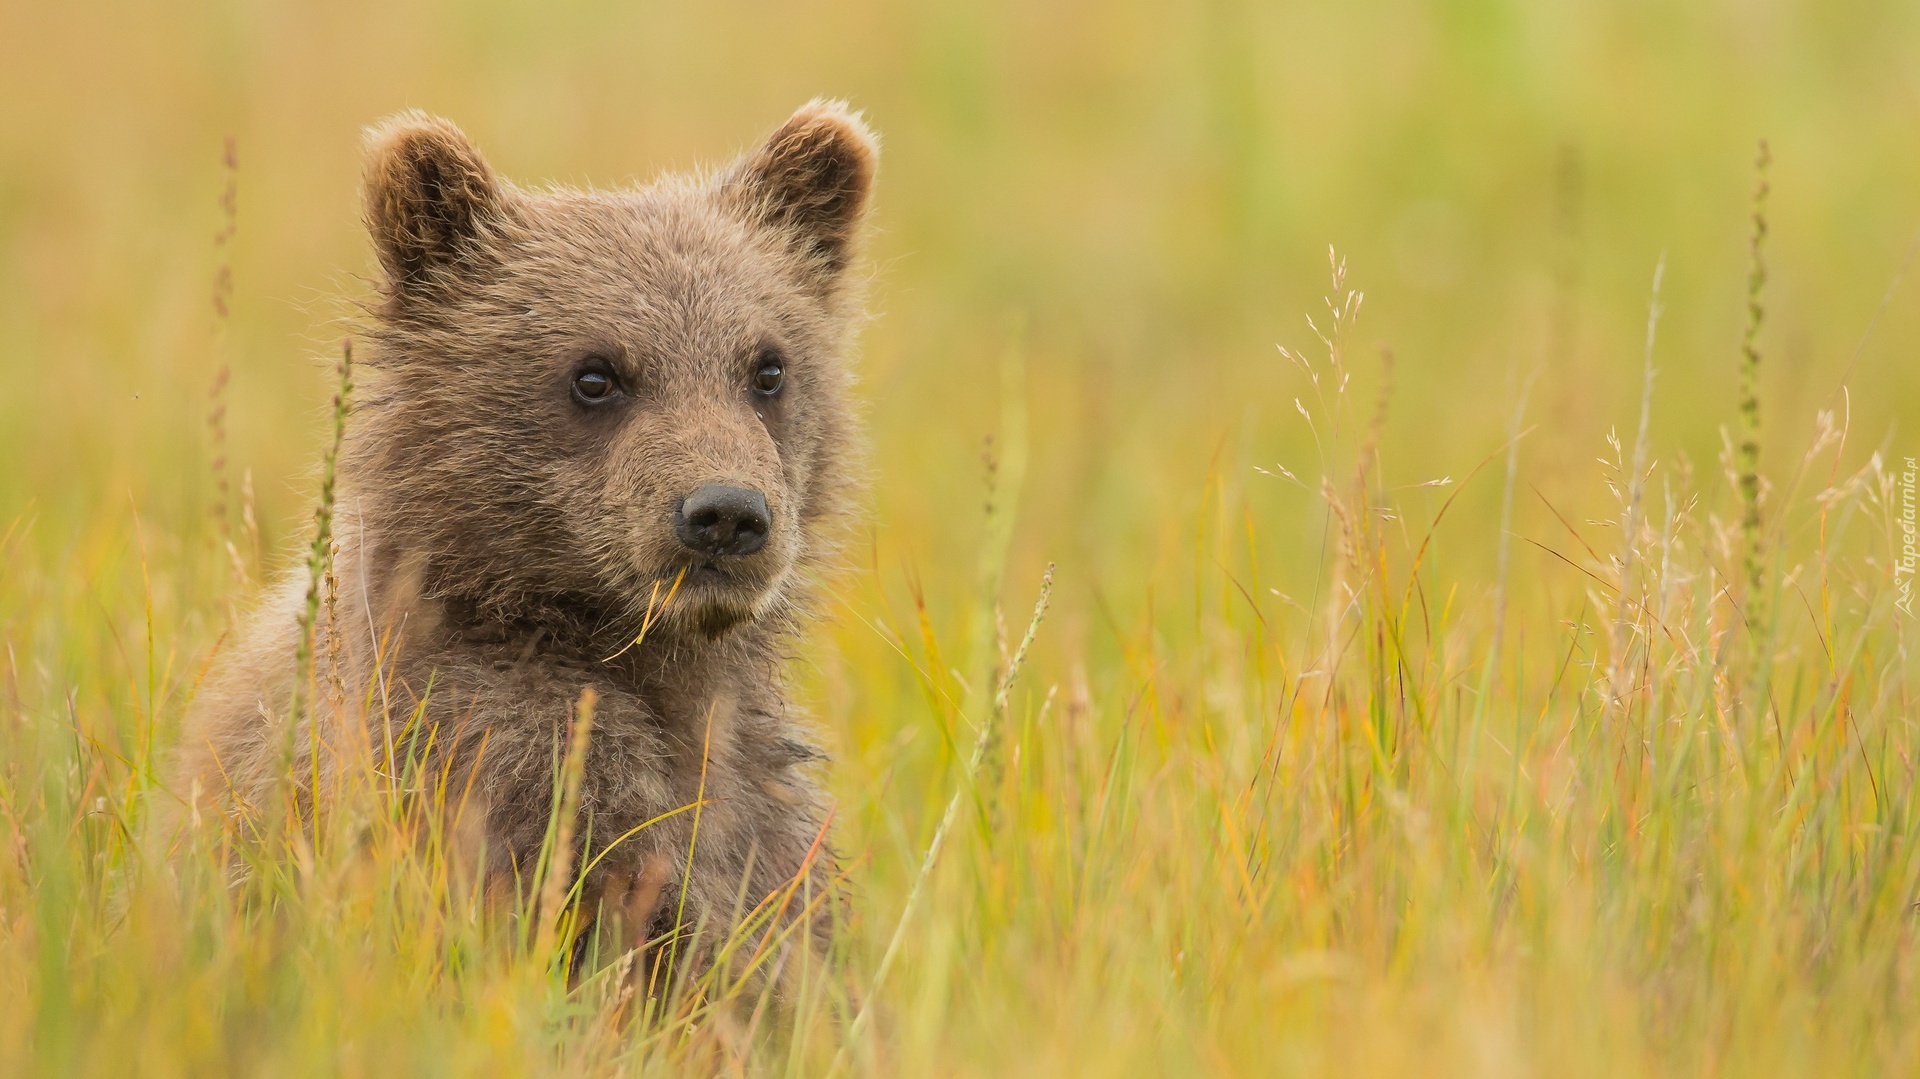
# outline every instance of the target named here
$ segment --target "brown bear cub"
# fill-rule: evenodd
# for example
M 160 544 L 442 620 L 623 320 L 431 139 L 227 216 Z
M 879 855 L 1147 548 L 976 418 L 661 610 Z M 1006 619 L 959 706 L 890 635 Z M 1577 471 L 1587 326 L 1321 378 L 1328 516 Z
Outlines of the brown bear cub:
M 523 189 L 501 179 L 454 125 L 413 111 L 371 130 L 364 184 L 366 219 L 382 272 L 340 460 L 333 596 L 321 618 L 314 684 L 345 687 L 312 723 L 290 717 L 306 575 L 281 589 L 200 695 L 183 740 L 179 790 L 199 806 L 257 822 L 290 781 L 299 797 L 343 768 L 337 747 L 358 739 L 376 761 L 416 753 L 412 776 L 440 776 L 463 809 L 450 825 L 496 890 L 528 887 L 554 812 L 557 762 L 583 690 L 598 696 L 580 789 L 573 866 L 585 868 L 583 910 L 619 911 L 628 942 L 698 925 L 720 931 L 771 896 L 794 917 L 833 877 L 822 795 L 803 767 L 820 756 L 797 726 L 783 695 L 782 661 L 848 495 L 852 430 L 846 351 L 860 315 L 851 271 L 875 169 L 876 142 L 857 115 L 839 103 L 812 102 L 727 169 L 630 190 Z

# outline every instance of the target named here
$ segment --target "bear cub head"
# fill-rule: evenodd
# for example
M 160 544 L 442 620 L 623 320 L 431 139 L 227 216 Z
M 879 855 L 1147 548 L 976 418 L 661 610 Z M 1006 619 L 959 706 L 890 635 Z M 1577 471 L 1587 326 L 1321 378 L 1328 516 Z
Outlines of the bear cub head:
M 410 566 L 424 595 L 489 619 L 562 614 L 617 637 L 651 616 L 654 632 L 684 639 L 717 637 L 742 624 L 774 620 L 793 606 L 797 577 L 818 557 L 846 492 L 851 427 L 845 352 L 860 312 L 850 269 L 872 186 L 877 145 L 859 117 L 840 103 L 812 102 L 731 165 L 710 175 L 665 178 L 643 188 L 609 191 L 518 187 L 500 178 L 456 126 L 412 111 L 370 131 L 364 189 L 366 219 L 381 269 L 371 331 L 371 378 L 356 407 L 342 472 L 373 565 Z

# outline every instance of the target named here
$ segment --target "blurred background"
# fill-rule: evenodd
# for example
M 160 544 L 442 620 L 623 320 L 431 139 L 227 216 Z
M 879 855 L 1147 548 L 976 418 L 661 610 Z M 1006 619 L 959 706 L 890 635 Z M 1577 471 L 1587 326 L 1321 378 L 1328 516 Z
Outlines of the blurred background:
M 1519 390 L 1532 377 L 1524 476 L 1550 496 L 1579 501 L 1608 428 L 1635 422 L 1649 282 L 1665 253 L 1655 444 L 1710 469 L 1733 411 L 1757 140 L 1772 145 L 1771 274 L 1763 342 L 1770 470 L 1853 369 L 1855 430 L 1878 442 L 1920 401 L 1920 309 L 1900 291 L 1860 345 L 1920 226 L 1920 7 L 1844 0 L 1588 4 L 1462 0 L 1440 3 L 722 3 L 12 4 L 0 13 L 0 519 L 34 508 L 41 550 L 69 550 L 90 525 L 124 539 L 124 508 L 175 524 L 204 516 L 212 498 L 209 389 L 224 363 L 232 487 L 251 469 L 268 547 L 284 550 L 305 514 L 326 411 L 328 367 L 372 266 L 355 205 L 361 127 L 401 107 L 422 107 L 461 123 L 504 174 L 524 183 L 617 185 L 728 158 L 814 95 L 842 96 L 866 111 L 885 143 L 870 262 L 874 317 L 860 362 L 874 445 L 873 522 L 924 566 L 971 550 L 982 494 L 980 442 L 997 425 L 999 356 L 1016 344 L 1025 356 L 1033 434 L 1021 564 L 1052 557 L 1076 568 L 1069 581 L 1135 595 L 1186 543 L 1212 474 L 1249 492 L 1278 558 L 1320 538 L 1320 518 L 1281 483 L 1254 483 L 1246 460 L 1315 473 L 1312 434 L 1294 408 L 1306 382 L 1274 346 L 1319 347 L 1304 316 L 1322 311 L 1332 244 L 1368 298 L 1348 357 L 1357 382 L 1377 382 L 1385 351 L 1395 358 L 1383 460 L 1401 483 L 1463 477 L 1502 445 Z M 230 325 L 221 341 L 213 306 L 227 137 L 238 159 Z M 1485 481 L 1461 494 L 1461 518 L 1491 518 L 1500 484 Z M 1491 557 L 1484 543 L 1460 543 L 1457 559 Z
M 1432 699 L 1454 701 L 1485 640 L 1503 549 L 1510 549 L 1517 666 L 1535 682 L 1598 655 L 1588 604 L 1608 539 L 1610 430 L 1630 446 L 1639 423 L 1651 287 L 1662 265 L 1649 453 L 1703 495 L 1709 592 L 1729 573 L 1722 526 L 1740 513 L 1718 458 L 1736 420 L 1759 144 L 1769 145 L 1760 474 L 1780 492 L 1794 485 L 1820 409 L 1839 409 L 1850 440 L 1806 483 L 1779 550 L 1819 551 L 1824 604 L 1828 520 L 1805 496 L 1872 453 L 1920 455 L 1920 266 L 1920 4 L 1846 0 L 1298 2 L 880 2 L 40 3 L 0 0 L 0 639 L 20 739 L 1 740 L 0 778 L 32 784 L 36 760 L 69 762 L 55 812 L 27 816 L 41 850 L 75 849 L 75 877 L 115 864 L 70 838 L 107 834 L 86 800 L 118 748 L 165 736 L 247 589 L 298 560 L 327 435 L 333 364 L 374 268 L 356 205 L 362 128 L 412 106 L 454 119 L 515 182 L 615 186 L 728 160 L 817 94 L 861 107 L 884 141 L 868 266 L 872 314 L 857 361 L 872 443 L 867 508 L 800 675 L 833 751 L 841 841 L 876 919 L 893 915 L 952 782 L 942 659 L 913 629 L 913 595 L 977 678 L 995 670 L 975 569 L 989 499 L 1025 464 L 1004 595 L 1016 638 L 1044 562 L 1060 566 L 1020 722 L 1044 721 L 1057 688 L 1076 768 L 1110 780 L 1143 695 L 1164 750 L 1143 801 L 1160 818 L 1096 862 L 1069 844 L 1014 871 L 982 862 L 979 895 L 1047 895 L 1046 880 L 1112 879 L 1108 906 L 1034 905 L 1030 969 L 997 929 L 999 992 L 953 990 L 975 877 L 951 880 L 926 939 L 909 946 L 916 1023 L 939 1032 L 955 991 L 1007 1038 L 1023 1024 L 1081 1032 L 1060 1044 L 1176 1072 L 1135 1051 L 1190 946 L 1217 980 L 1186 1020 L 1209 1031 L 1302 983 L 1293 951 L 1259 966 L 1246 949 L 1349 947 L 1384 972 L 1398 922 L 1320 933 L 1375 898 L 1397 918 L 1393 875 L 1428 865 L 1390 845 L 1353 888 L 1246 923 L 1212 876 L 1213 800 L 1246 785 L 1269 714 L 1298 705 L 1333 532 L 1320 480 L 1351 485 L 1356 447 L 1376 429 L 1395 552 L 1419 552 Z M 1646 1029 L 1670 1029 L 1648 980 L 1562 998 L 1560 974 L 1602 969 L 1601 949 L 1572 948 L 1535 999 L 1548 1016 L 1652 1013 Z M 1344 338 L 1348 424 L 1281 346 L 1324 363 L 1332 248 L 1366 301 Z M 41 978 L 38 1017 L 0 1015 L 0 1045 L 62 1029 L 58 1008 L 119 968 L 63 959 L 0 966 Z M 1108 811 L 1048 772 L 1011 845 L 1041 851 L 1054 824 Z M 1057 959 L 1090 999 L 1137 983 L 1100 1027 L 1062 1005 L 1058 1024 L 1023 1002 L 1064 996 L 1034 971 Z M 1885 571 L 1881 526 L 1867 517 L 1849 539 L 1865 584 L 1839 601 L 1859 624 Z M 185 1006 L 132 948 L 120 976 L 136 1017 Z M 1363 1005 L 1295 1023 L 1342 1053 L 1371 1025 L 1366 983 Z M 1138 848 L 1151 850 L 1190 906 L 1139 910 Z M 1795 621 L 1793 691 L 1824 684 L 1833 666 Z M 1056 941 L 1107 930 L 1132 983 Z M 1454 1005 L 1450 944 L 1411 999 Z M 1895 832 L 1848 817 L 1826 833 L 1835 852 Z M 1391 1050 L 1417 1075 L 1434 1040 L 1417 1028 Z M 1647 902 L 1700 894 L 1684 859 Z M 1908 722 L 1893 676 L 1879 683 L 1879 723 Z M 1519 430 L 1510 527 L 1503 531 L 1504 447 Z M 1727 1043 L 1802 1028 L 1763 1011 Z M 1472 876 L 1482 833 L 1462 826 L 1454 851 Z M 102 927 L 119 924 L 106 887 L 85 893 Z M 1701 962 L 1701 1000 L 1740 982 Z M 1554 706 L 1584 716 L 1591 669 Z M 1510 692 L 1516 732 L 1547 715 Z M 125 1043 L 197 1023 L 153 1020 Z M 70 905 L 35 879 L 47 918 Z M 410 1011 L 394 1010 L 395 1044 L 414 1036 Z M 1858 1001 L 1911 999 L 1876 982 Z M 891 921 L 857 934 L 876 953 Z M 1736 876 L 1727 894 L 1776 894 Z M 243 985 L 208 965 L 203 985 Z M 1375 832 L 1397 837 L 1398 801 Z

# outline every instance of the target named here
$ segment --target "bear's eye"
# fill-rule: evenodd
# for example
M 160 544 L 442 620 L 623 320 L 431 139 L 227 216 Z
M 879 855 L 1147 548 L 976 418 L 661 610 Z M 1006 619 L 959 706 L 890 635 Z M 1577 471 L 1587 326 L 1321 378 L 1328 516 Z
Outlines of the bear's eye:
M 772 396 L 778 393 L 782 386 L 784 378 L 784 364 L 778 356 L 769 354 L 762 357 L 760 365 L 754 375 L 752 382 L 755 391 L 764 396 Z
M 616 383 L 611 373 L 600 363 L 593 363 L 576 374 L 573 381 L 573 394 L 580 400 L 586 403 L 594 403 L 602 401 L 610 397 L 616 389 Z

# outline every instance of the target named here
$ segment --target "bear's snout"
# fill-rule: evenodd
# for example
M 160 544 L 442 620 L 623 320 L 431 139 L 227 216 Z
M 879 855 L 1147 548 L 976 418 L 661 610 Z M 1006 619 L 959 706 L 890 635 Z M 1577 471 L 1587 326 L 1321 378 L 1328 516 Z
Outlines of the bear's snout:
M 772 523 L 765 497 L 757 490 L 707 483 L 682 500 L 674 515 L 674 530 L 681 542 L 691 550 L 707 556 L 741 556 L 753 554 L 765 546 Z

